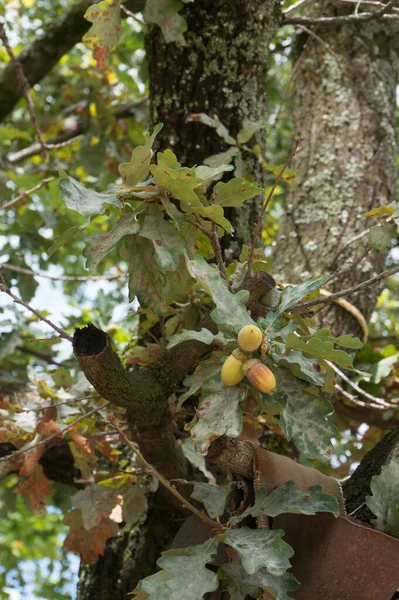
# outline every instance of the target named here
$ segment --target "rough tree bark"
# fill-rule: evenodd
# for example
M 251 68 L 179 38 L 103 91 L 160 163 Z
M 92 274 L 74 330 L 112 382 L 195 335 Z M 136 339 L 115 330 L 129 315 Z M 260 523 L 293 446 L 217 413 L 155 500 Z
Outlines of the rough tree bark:
M 313 29 L 324 43 L 305 33 L 299 35 L 296 41 L 296 70 L 294 100 L 295 135 L 304 138 L 302 149 L 293 160 L 298 182 L 291 188 L 274 255 L 276 276 L 293 284 L 320 274 L 325 275 L 359 260 L 369 247 L 369 237 L 365 236 L 351 243 L 352 239 L 373 224 L 363 213 L 383 203 L 387 204 L 394 199 L 396 170 L 395 101 L 397 74 L 399 67 L 399 26 L 372 22 L 335 27 L 319 27 Z M 372 249 L 355 268 L 328 286 L 331 291 L 336 291 L 361 282 L 383 270 L 386 254 Z M 351 332 L 360 337 L 361 331 L 357 321 L 347 312 L 334 304 L 319 313 L 321 322 L 338 334 Z M 374 308 L 379 288 L 375 286 L 350 297 L 350 301 L 369 319 Z M 327 16 L 334 14 L 332 7 L 321 3 L 318 13 Z M 312 16 L 317 13 L 312 4 Z
M 189 114 L 203 112 L 220 119 L 234 137 L 239 130 L 245 118 L 255 121 L 264 118 L 266 113 L 266 81 L 269 44 L 277 29 L 279 20 L 279 2 L 275 0 L 251 0 L 247 2 L 220 0 L 202 0 L 185 5 L 182 12 L 187 20 L 186 46 L 165 43 L 159 28 L 151 27 L 147 35 L 146 46 L 150 80 L 151 120 L 153 124 L 163 122 L 164 126 L 157 138 L 162 149 L 169 147 L 173 149 L 181 163 L 189 165 L 200 164 L 207 156 L 225 151 L 229 146 L 210 128 L 199 123 L 187 122 Z M 135 539 L 126 534 L 109 543 L 110 549 L 95 565 L 82 567 L 77 600 L 125 600 L 140 579 L 154 572 L 156 560 L 169 543 L 176 530 L 176 524 L 167 511 L 162 509 L 163 535 L 135 533 L 140 543 L 137 551 Z M 252 203 L 246 203 L 239 213 L 227 215 L 232 221 L 236 232 L 233 249 L 231 238 L 225 244 L 225 251 L 232 253 L 244 243 L 250 243 L 262 198 L 257 197 Z M 243 156 L 246 171 L 255 179 L 262 182 L 263 174 L 253 155 Z M 149 532 L 158 522 L 151 513 L 141 527 Z M 263 135 L 258 135 L 256 141 L 264 146 Z
M 269 46 L 278 26 L 280 15 L 279 1 L 273 0 L 251 0 L 244 2 L 237 0 L 203 0 L 187 4 L 183 12 L 188 24 L 188 30 L 185 34 L 186 47 L 166 43 L 158 27 L 150 28 L 146 42 L 150 81 L 151 119 L 153 123 L 164 122 L 164 127 L 157 138 L 162 148 L 172 148 L 181 163 L 190 166 L 202 163 L 208 156 L 228 150 L 229 146 L 209 126 L 188 120 L 192 114 L 205 113 L 220 120 L 235 138 L 244 120 L 258 121 L 265 118 L 267 109 L 267 93 L 266 86 Z M 239 212 L 233 211 L 225 215 L 232 221 L 235 232 L 234 242 L 226 236 L 222 242 L 229 255 L 238 253 L 243 243 L 250 243 L 259 210 L 261 197 L 257 197 L 243 205 Z M 252 154 L 243 153 L 244 169 L 261 184 L 263 179 L 262 169 Z M 254 135 L 254 141 L 264 147 L 264 132 Z

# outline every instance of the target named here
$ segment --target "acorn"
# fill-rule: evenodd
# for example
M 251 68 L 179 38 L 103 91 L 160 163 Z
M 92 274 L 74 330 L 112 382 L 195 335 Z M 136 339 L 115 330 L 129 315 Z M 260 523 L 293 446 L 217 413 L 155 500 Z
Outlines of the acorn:
M 231 353 L 222 366 L 221 375 L 222 382 L 227 386 L 233 386 L 239 383 L 243 380 L 244 376 L 242 369 L 244 363 L 247 359 L 248 355 L 238 349 L 236 349 Z
M 263 339 L 263 335 L 261 330 L 255 325 L 245 325 L 240 331 L 238 335 L 238 343 L 242 351 L 250 353 L 258 349 L 261 344 Z
M 273 372 L 258 359 L 250 359 L 245 362 L 242 368 L 242 372 L 247 378 L 253 387 L 264 393 L 268 393 L 273 392 L 276 386 L 276 381 Z

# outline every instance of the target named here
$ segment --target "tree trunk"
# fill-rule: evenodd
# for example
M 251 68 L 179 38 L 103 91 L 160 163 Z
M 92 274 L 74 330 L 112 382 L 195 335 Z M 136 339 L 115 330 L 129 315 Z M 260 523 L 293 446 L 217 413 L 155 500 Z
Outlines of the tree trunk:
M 234 138 L 241 128 L 244 120 L 258 121 L 266 118 L 267 94 L 266 85 L 269 49 L 269 45 L 277 30 L 280 12 L 278 0 L 199 0 L 186 5 L 182 11 L 187 21 L 188 30 L 185 34 L 186 46 L 166 43 L 159 28 L 154 26 L 149 29 L 146 44 L 150 81 L 151 120 L 155 124 L 161 121 L 165 126 L 158 136 L 162 149 L 171 148 L 181 163 L 190 166 L 202 163 L 208 156 L 224 152 L 230 148 L 216 132 L 206 125 L 188 120 L 192 114 L 203 113 L 220 120 Z M 232 222 L 235 231 L 234 242 L 225 235 L 223 248 L 238 255 L 243 243 L 249 244 L 253 234 L 262 198 L 258 196 L 251 201 L 247 201 L 239 211 L 226 210 L 226 215 Z M 242 154 L 245 171 L 262 185 L 263 172 L 255 157 L 247 152 Z M 264 128 L 252 139 L 264 147 Z
M 395 116 L 395 99 L 397 71 L 398 25 L 388 26 L 373 22 L 347 26 L 318 28 L 314 30 L 324 43 L 303 33 L 296 40 L 297 54 L 294 99 L 295 136 L 304 138 L 301 150 L 297 155 L 293 165 L 297 174 L 297 183 L 291 188 L 275 252 L 275 275 L 287 282 L 294 283 L 320 275 L 327 275 L 336 270 L 357 262 L 365 253 L 370 243 L 368 235 L 357 240 L 353 238 L 373 224 L 363 213 L 381 204 L 394 201 L 396 169 Z M 337 291 L 361 282 L 383 270 L 386 252 L 371 250 L 357 266 L 328 286 L 331 291 Z M 357 322 L 347 311 L 333 305 L 319 313 L 323 325 L 332 328 L 335 334 L 351 332 L 360 336 L 361 331 Z M 379 289 L 377 285 L 350 297 L 350 301 L 369 319 L 374 308 Z M 328 17 L 328 10 L 324 4 L 323 15 Z
M 127 526 L 114 538 L 110 540 L 103 555 L 97 561 L 95 565 L 81 565 L 80 580 L 78 586 L 77 600 L 128 600 L 139 581 L 156 570 L 156 561 L 164 550 L 169 546 L 181 522 L 177 523 L 159 507 L 155 505 L 148 512 L 145 518 L 133 527 Z M 153 496 L 149 500 L 154 500 L 157 496 Z
M 266 117 L 266 82 L 269 44 L 277 29 L 279 18 L 279 2 L 275 0 L 251 0 L 247 2 L 224 0 L 198 0 L 186 5 L 182 12 L 187 20 L 188 30 L 185 34 L 187 45 L 166 44 L 159 27 L 150 27 L 146 42 L 150 84 L 151 119 L 153 124 L 164 122 L 164 127 L 157 137 L 161 149 L 171 148 L 181 163 L 190 166 L 201 164 L 206 157 L 226 150 L 230 147 L 216 134 L 215 130 L 203 124 L 186 121 L 190 114 L 203 112 L 218 118 L 229 130 L 232 136 L 236 136 L 245 118 L 255 122 Z M 128 529 L 108 544 L 105 555 L 99 559 L 95 565 L 82 567 L 77 600 L 128 600 L 128 593 L 132 591 L 140 580 L 156 571 L 156 561 L 175 533 L 176 525 L 168 511 L 149 511 L 147 522 L 134 527 L 130 533 Z M 225 215 L 232 221 L 235 231 L 234 242 L 226 235 L 225 250 L 231 255 L 240 251 L 243 243 L 250 243 L 263 197 L 258 197 L 251 201 L 246 202 L 236 215 L 234 210 Z M 254 156 L 249 154 L 243 156 L 245 171 L 262 184 L 263 173 Z M 256 142 L 264 146 L 264 132 L 255 135 Z

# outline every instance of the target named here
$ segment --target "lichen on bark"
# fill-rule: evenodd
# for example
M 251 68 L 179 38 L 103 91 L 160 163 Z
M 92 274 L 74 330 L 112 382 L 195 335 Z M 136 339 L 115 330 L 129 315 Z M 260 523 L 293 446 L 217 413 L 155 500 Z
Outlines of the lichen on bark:
M 298 57 L 294 96 L 295 135 L 304 138 L 303 145 L 294 162 L 298 182 L 290 189 L 280 235 L 275 248 L 275 275 L 293 283 L 319 275 L 328 275 L 333 271 L 355 262 L 364 254 L 369 244 L 368 235 L 350 244 L 352 239 L 372 224 L 363 213 L 383 203 L 388 204 L 394 199 L 396 170 L 395 95 L 398 66 L 398 25 L 384 26 L 375 21 L 361 25 L 315 30 L 326 45 L 304 33 L 296 41 Z M 386 253 L 372 249 L 358 266 L 329 286 L 332 292 L 357 284 L 383 270 Z M 351 332 L 359 335 L 360 329 L 355 320 L 342 309 L 333 306 L 320 314 L 323 325 L 332 326 L 336 333 Z M 369 320 L 379 289 L 376 285 L 365 294 L 361 292 L 350 299 Z M 326 15 L 325 4 L 322 15 Z
M 220 120 L 228 129 L 233 137 L 237 135 L 245 118 L 255 122 L 266 118 L 267 92 L 266 88 L 269 46 L 279 24 L 280 7 L 276 0 L 252 0 L 245 2 L 238 0 L 204 0 L 186 4 L 181 12 L 187 20 L 188 30 L 185 34 L 186 46 L 166 44 L 158 27 L 150 27 L 145 41 L 149 68 L 150 85 L 151 119 L 153 123 L 164 122 L 164 128 L 157 137 L 162 149 L 172 148 L 181 163 L 189 166 L 202 163 L 208 156 L 226 151 L 229 147 L 216 133 L 214 129 L 200 123 L 189 121 L 190 115 L 202 112 Z M 238 254 L 243 243 L 250 243 L 262 198 L 258 196 L 239 209 L 239 216 L 234 209 L 226 210 L 226 216 L 232 221 L 235 232 L 234 241 L 225 236 L 223 243 L 229 255 Z M 262 169 L 253 155 L 247 152 L 242 155 L 244 168 L 250 177 L 262 184 L 264 176 Z M 265 137 L 264 130 L 256 133 L 250 145 L 255 142 L 264 145 Z

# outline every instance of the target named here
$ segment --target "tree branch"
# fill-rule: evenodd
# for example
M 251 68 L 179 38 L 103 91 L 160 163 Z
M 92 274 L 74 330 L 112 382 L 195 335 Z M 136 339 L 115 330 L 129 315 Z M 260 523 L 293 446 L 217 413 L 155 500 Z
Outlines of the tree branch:
M 368 22 L 373 20 L 377 20 L 391 23 L 399 20 L 399 15 L 395 14 L 381 14 L 379 11 L 375 13 L 367 13 L 353 14 L 345 16 L 329 17 L 301 17 L 301 16 L 285 18 L 283 21 L 283 25 L 296 25 L 309 26 L 313 25 L 324 26 L 332 26 L 350 24 L 357 25 L 360 23 Z
M 9 264 L 7 263 L 0 264 L 0 269 L 5 269 L 14 272 L 30 276 L 46 278 L 55 281 L 79 281 L 83 282 L 92 281 L 105 280 L 109 281 L 119 279 L 125 275 L 124 273 L 113 275 L 105 276 L 107 275 L 79 276 L 55 276 L 44 273 L 38 272 Z
M 55 177 L 51 177 L 43 180 L 37 185 L 30 189 L 25 191 L 12 200 L 5 204 L 0 206 L 0 210 L 7 210 L 14 207 L 17 203 L 44 187 L 51 182 L 55 180 Z
M 46 143 L 46 148 L 50 150 L 64 147 L 67 145 L 72 143 L 86 133 L 87 125 L 82 121 L 76 121 L 75 125 L 71 128 L 52 139 L 48 140 Z M 25 148 L 9 154 L 6 158 L 7 163 L 12 165 L 17 164 L 35 155 L 40 154 L 41 148 L 38 143 L 34 143 Z M 136 116 L 137 108 L 143 104 L 148 102 L 148 96 L 144 96 L 131 103 L 116 110 L 112 115 L 117 119 L 122 119 Z
M 138 440 L 142 453 L 149 462 L 155 465 L 170 479 L 187 476 L 187 464 L 174 436 L 174 423 L 168 404 L 168 400 L 175 390 L 175 386 L 191 371 L 195 368 L 201 358 L 209 351 L 210 347 L 200 342 L 194 341 L 185 342 L 164 353 L 161 358 L 146 366 L 131 372 L 125 370 L 118 356 L 112 349 L 108 334 L 90 324 L 84 328 L 76 330 L 73 339 L 73 349 L 84 374 L 100 395 L 118 406 L 126 408 L 128 422 L 133 434 Z
M 320 297 L 310 301 L 298 304 L 294 306 L 287 308 L 286 312 L 291 312 L 309 308 L 313 306 L 316 306 L 332 302 L 344 296 L 347 296 L 367 288 L 372 285 L 399 272 L 399 266 L 396 266 L 377 275 L 353 287 L 345 289 L 321 298 Z
M 30 86 L 39 82 L 44 76 L 48 74 L 61 57 L 69 51 L 82 37 L 92 25 L 82 17 L 89 6 L 96 3 L 96 0 L 80 0 L 60 17 L 48 25 L 43 35 L 37 38 L 19 54 L 18 59 Z M 23 95 L 18 86 L 17 76 L 10 62 L 4 69 L 0 76 L 0 123 L 11 111 Z M 130 11 L 139 12 L 143 9 L 144 2 L 140 0 L 130 0 L 124 4 Z M 121 17 L 126 18 L 125 12 Z
M 41 313 L 22 300 L 17 296 L 11 292 L 5 281 L 3 277 L 0 272 L 0 281 L 3 281 L 0 284 L 0 292 L 4 292 L 12 298 L 15 303 L 21 305 L 34 314 L 42 321 L 44 322 L 57 332 L 61 337 L 71 342 L 72 342 L 72 337 L 67 334 L 63 329 L 57 326 L 48 319 Z

